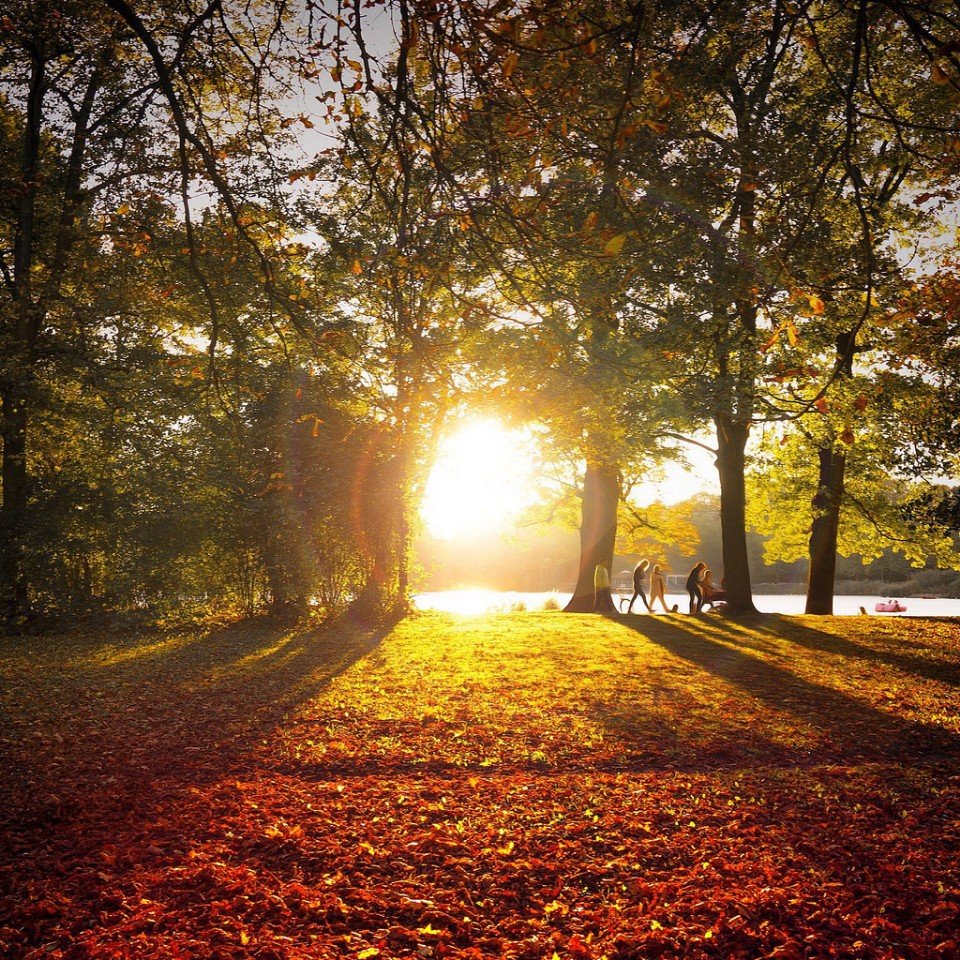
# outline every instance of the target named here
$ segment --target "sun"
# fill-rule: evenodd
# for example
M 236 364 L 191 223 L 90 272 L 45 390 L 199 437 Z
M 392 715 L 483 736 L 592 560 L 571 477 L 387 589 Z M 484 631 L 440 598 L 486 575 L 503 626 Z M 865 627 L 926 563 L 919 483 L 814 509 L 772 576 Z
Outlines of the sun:
M 445 540 L 503 532 L 513 523 L 520 511 L 534 500 L 534 456 L 530 438 L 520 431 L 509 429 L 494 419 L 474 419 L 466 422 L 441 442 L 438 457 L 428 479 L 421 511 L 430 535 Z

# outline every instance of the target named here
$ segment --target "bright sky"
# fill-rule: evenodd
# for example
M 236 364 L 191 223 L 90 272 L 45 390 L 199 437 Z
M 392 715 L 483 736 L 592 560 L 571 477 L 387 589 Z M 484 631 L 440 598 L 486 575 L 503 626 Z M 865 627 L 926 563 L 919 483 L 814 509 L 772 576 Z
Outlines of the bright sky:
M 535 499 L 536 478 L 534 473 L 535 453 L 531 439 L 521 431 L 508 429 L 493 419 L 473 419 L 465 422 L 441 442 L 439 455 L 428 480 L 422 510 L 430 535 L 443 540 L 482 535 L 506 530 L 521 511 Z
M 522 511 L 537 500 L 538 467 L 535 441 L 527 431 L 507 428 L 496 419 L 468 419 L 442 441 L 437 459 L 427 483 L 422 511 L 430 536 L 444 540 L 467 538 L 503 532 L 510 528 Z M 718 487 L 712 454 L 690 445 L 686 451 L 690 466 L 667 464 L 661 478 L 654 478 L 635 487 L 630 499 L 641 507 L 657 501 L 670 505 L 702 492 L 717 493 Z

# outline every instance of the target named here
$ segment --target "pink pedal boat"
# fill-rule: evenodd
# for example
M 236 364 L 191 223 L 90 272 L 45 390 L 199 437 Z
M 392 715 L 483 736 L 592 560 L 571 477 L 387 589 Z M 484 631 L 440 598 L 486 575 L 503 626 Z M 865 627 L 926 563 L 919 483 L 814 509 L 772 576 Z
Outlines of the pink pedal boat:
M 906 612 L 907 607 L 895 599 L 886 599 L 875 604 L 875 609 L 877 612 L 896 613 Z

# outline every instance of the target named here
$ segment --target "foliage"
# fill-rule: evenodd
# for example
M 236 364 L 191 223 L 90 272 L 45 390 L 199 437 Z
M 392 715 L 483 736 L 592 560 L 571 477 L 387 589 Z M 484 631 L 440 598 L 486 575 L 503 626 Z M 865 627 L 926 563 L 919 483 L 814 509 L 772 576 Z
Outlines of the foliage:
M 871 436 L 863 434 L 846 449 L 847 470 L 838 547 L 840 556 L 859 555 L 865 564 L 891 550 L 902 555 L 915 567 L 923 567 L 931 561 L 944 568 L 960 568 L 960 558 L 950 531 L 932 517 L 918 517 L 919 504 L 927 492 L 927 486 L 892 476 L 886 470 L 891 457 L 887 435 L 878 431 Z M 798 560 L 807 556 L 818 479 L 816 453 L 823 440 L 800 431 L 784 432 L 771 431 L 750 475 L 748 519 L 752 527 L 764 535 L 764 560 L 769 562 Z

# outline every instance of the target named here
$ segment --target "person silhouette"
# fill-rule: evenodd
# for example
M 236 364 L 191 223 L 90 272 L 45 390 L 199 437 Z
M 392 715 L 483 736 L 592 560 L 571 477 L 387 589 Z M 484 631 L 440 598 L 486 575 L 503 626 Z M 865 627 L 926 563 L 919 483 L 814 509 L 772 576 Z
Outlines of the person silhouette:
M 668 606 L 665 597 L 665 579 L 661 571 L 661 566 L 657 563 L 651 571 L 650 582 L 649 609 L 652 614 L 655 600 L 659 599 L 666 613 L 677 612 L 679 605 L 674 605 L 672 609 Z
M 602 562 L 596 565 L 594 573 L 595 601 L 594 612 L 616 612 L 612 599 L 610 574 L 606 564 Z
M 700 560 L 691 570 L 687 578 L 685 586 L 690 598 L 689 612 L 691 615 L 700 613 L 703 602 L 703 595 L 700 582 L 703 572 L 706 568 L 706 563 Z
M 627 613 L 632 613 L 632 607 L 637 597 L 639 596 L 647 610 L 651 612 L 651 605 L 648 601 L 643 589 L 643 581 L 650 564 L 647 559 L 642 559 L 633 570 L 633 583 L 634 591 L 629 603 Z

